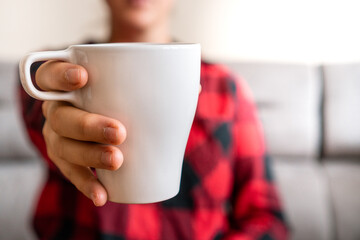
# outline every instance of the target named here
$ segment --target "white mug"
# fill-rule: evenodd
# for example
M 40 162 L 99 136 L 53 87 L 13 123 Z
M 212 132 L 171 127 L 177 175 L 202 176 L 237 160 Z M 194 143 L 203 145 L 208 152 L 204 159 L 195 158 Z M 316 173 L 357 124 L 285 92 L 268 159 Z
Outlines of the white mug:
M 84 110 L 117 119 L 124 125 L 127 131 L 127 137 L 124 143 L 118 146 L 124 155 L 123 165 L 116 171 L 96 169 L 97 176 L 107 190 L 110 201 L 122 203 L 148 203 L 161 201 L 174 197 L 179 191 L 182 165 L 185 149 L 195 113 L 197 105 L 200 82 L 200 73 L 201 57 L 199 44 L 187 43 L 153 44 L 149 43 L 116 43 L 112 44 L 96 44 L 74 45 L 62 51 L 54 51 L 30 53 L 22 59 L 19 66 L 22 85 L 28 94 L 35 98 L 42 100 L 54 100 L 67 101 Z M 89 80 L 86 86 L 82 89 L 70 92 L 47 92 L 36 89 L 31 80 L 30 67 L 35 61 L 60 60 L 81 65 L 88 71 Z

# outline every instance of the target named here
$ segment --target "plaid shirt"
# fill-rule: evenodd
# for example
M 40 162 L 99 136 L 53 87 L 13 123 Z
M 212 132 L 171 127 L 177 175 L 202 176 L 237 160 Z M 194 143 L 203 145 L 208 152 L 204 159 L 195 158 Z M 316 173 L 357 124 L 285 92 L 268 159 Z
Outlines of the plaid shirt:
M 160 203 L 137 205 L 128 205 L 109 202 L 104 207 L 95 207 L 92 202 L 80 193 L 69 181 L 65 179 L 48 157 L 42 131 L 44 120 L 41 108 L 42 102 L 31 98 L 19 87 L 23 115 L 28 133 L 32 141 L 48 164 L 48 177 L 39 199 L 34 218 L 34 227 L 40 239 L 64 239 L 89 240 L 93 239 L 116 240 L 128 239 L 133 240 L 203 240 L 214 239 L 239 240 L 262 239 L 287 239 L 287 231 L 277 193 L 269 166 L 269 159 L 266 155 L 262 130 L 249 89 L 243 80 L 235 77 L 224 67 L 203 62 L 201 68 L 201 80 L 202 90 L 200 94 L 197 111 L 190 134 L 185 152 L 180 191 L 176 197 Z M 34 64 L 31 70 L 34 74 L 40 64 Z

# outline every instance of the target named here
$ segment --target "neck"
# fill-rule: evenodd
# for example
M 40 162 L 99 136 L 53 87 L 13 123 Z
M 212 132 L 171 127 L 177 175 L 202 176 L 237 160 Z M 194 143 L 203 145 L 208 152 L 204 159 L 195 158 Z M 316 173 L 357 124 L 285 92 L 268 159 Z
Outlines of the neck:
M 118 24 L 113 19 L 112 23 L 111 28 L 110 42 L 145 42 L 162 43 L 166 43 L 171 42 L 171 37 L 169 31 L 169 25 L 167 22 L 154 26 L 150 28 L 136 28 L 123 24 Z

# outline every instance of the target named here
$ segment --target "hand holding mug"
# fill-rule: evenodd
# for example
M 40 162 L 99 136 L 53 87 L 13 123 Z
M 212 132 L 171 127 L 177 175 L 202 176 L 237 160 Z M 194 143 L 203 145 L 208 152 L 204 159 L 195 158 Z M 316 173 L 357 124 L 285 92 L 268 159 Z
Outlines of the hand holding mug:
M 97 44 L 93 45 L 74 45 L 64 51 L 35 53 L 25 57 L 20 64 L 20 74 L 24 88 L 32 96 L 45 101 L 43 111 L 47 120 L 43 129 L 49 156 L 64 174 L 77 188 L 94 201 L 95 205 L 103 205 L 107 200 L 125 203 L 144 203 L 160 201 L 175 196 L 179 190 L 182 161 L 188 136 L 196 108 L 199 89 L 200 71 L 200 46 L 196 44 Z M 40 67 L 36 75 L 37 83 L 43 91 L 36 89 L 31 82 L 29 70 L 32 62 L 51 59 L 61 60 L 47 62 Z M 92 173 L 89 167 L 96 168 L 98 180 Z
M 107 193 L 104 187 L 93 174 L 89 167 L 113 170 L 118 169 L 121 165 L 123 160 L 123 156 L 119 148 L 112 146 L 121 144 L 127 135 L 124 127 L 118 120 L 100 115 L 91 113 L 81 110 L 66 102 L 60 101 L 44 101 L 43 106 L 43 113 L 46 120 L 44 125 L 43 132 L 49 157 L 60 170 L 82 193 L 93 201 L 95 205 L 100 206 L 105 204 L 107 200 Z M 88 73 L 82 66 L 60 61 L 48 61 L 41 66 L 36 73 L 36 83 L 43 91 L 73 91 L 81 88 L 85 86 L 88 80 Z

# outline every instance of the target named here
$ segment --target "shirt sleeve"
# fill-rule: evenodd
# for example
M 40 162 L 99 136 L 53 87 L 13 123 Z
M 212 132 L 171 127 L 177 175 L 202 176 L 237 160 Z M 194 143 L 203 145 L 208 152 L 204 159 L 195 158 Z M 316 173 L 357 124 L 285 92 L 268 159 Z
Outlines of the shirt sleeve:
M 287 239 L 287 227 L 285 223 L 278 194 L 270 167 L 270 159 L 266 154 L 263 132 L 261 124 L 258 118 L 255 105 L 250 91 L 244 80 L 235 77 L 235 90 L 236 98 L 233 130 L 234 144 L 234 186 L 232 202 L 232 209 L 230 219 L 230 231 L 224 239 L 228 240 L 267 239 Z
M 21 111 L 25 127 L 28 135 L 32 143 L 45 160 L 49 166 L 51 170 L 58 171 L 56 167 L 49 158 L 47 154 L 46 146 L 44 138 L 42 134 L 42 130 L 45 120 L 45 119 L 42 113 L 42 101 L 37 100 L 29 96 L 22 87 L 19 80 L 18 90 L 19 94 Z M 36 72 L 43 62 L 36 62 L 31 67 L 31 76 L 34 82 Z

